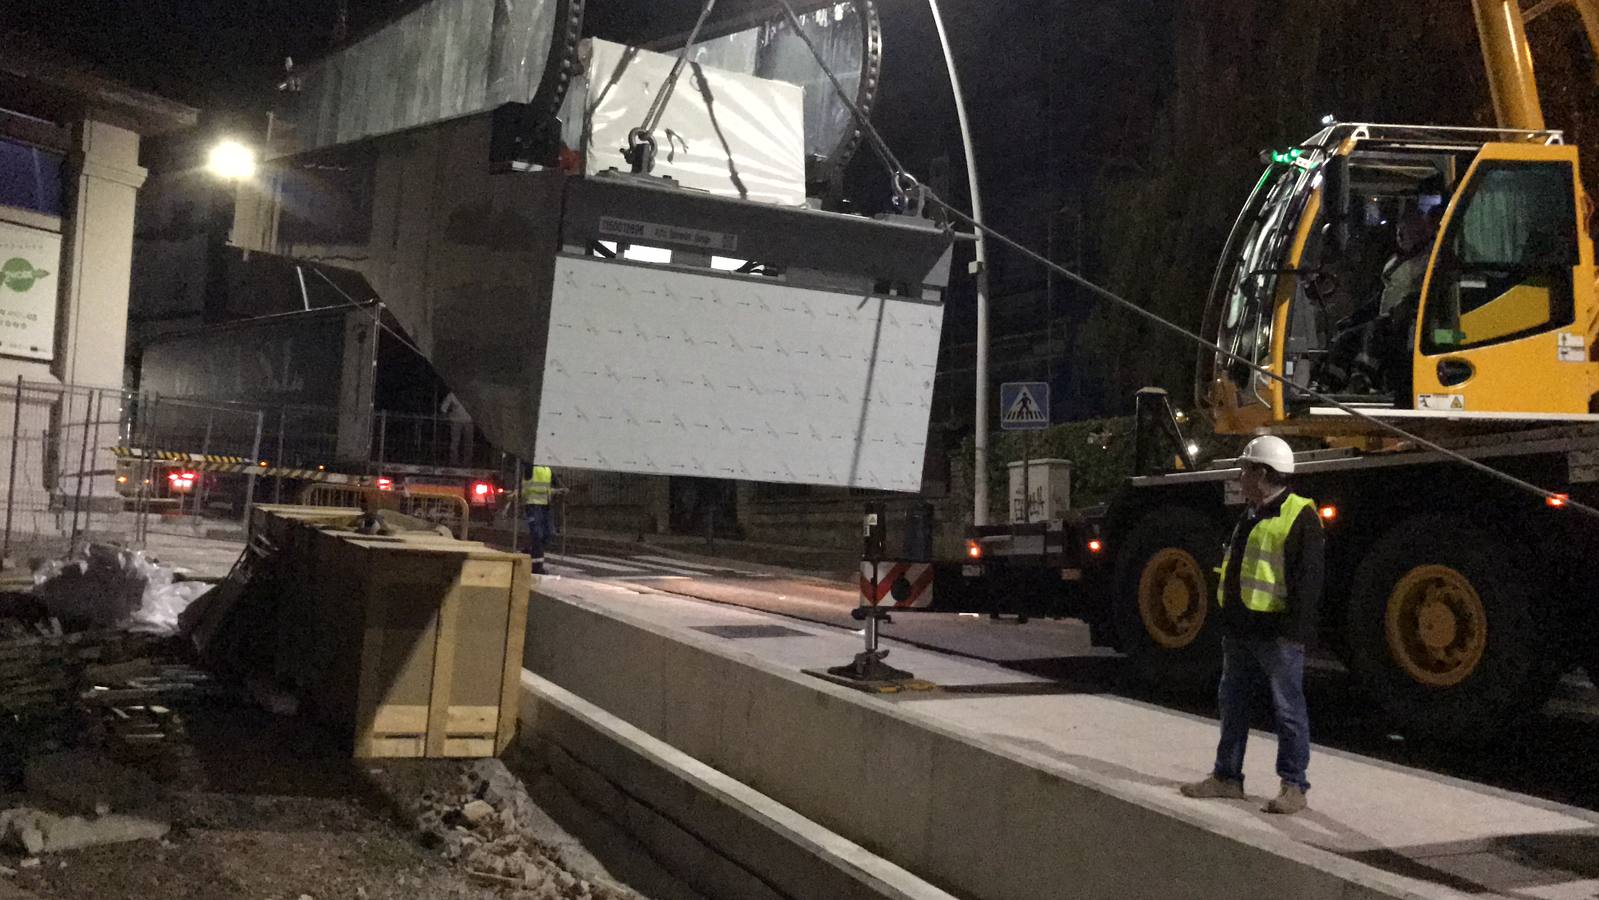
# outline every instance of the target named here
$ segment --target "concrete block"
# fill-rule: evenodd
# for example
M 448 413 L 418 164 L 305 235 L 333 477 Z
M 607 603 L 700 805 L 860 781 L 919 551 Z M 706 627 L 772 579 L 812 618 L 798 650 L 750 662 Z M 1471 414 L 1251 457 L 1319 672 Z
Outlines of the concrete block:
M 1116 779 L 916 714 L 918 702 L 887 702 L 802 676 L 731 645 L 647 621 L 580 595 L 542 604 L 537 627 L 562 635 L 563 643 L 549 658 L 531 658 L 536 671 L 623 722 L 680 750 L 692 747 L 696 759 L 851 842 L 856 852 L 874 852 L 951 892 L 985 900 L 1087 896 L 1155 896 L 1208 898 L 1448 896 L 1448 889 L 1374 868 L 1271 831 L 1220 820 L 1172 802 L 1153 801 L 1146 787 Z M 699 837 L 722 849 L 737 838 L 726 822 L 690 803 Z M 762 861 L 764 876 L 780 886 L 790 873 L 782 855 L 746 833 L 741 847 L 772 858 Z M 719 691 L 720 720 L 693 706 L 708 688 Z M 653 696 L 622 687 L 643 680 L 665 686 Z M 593 660 L 603 656 L 612 670 L 596 677 Z M 656 803 L 669 795 L 656 787 Z
M 948 900 L 949 895 L 839 837 L 589 705 L 564 690 L 530 674 L 524 677 L 523 709 L 528 739 L 560 746 L 546 751 L 550 759 L 567 758 L 561 765 L 568 772 L 589 762 L 589 758 L 573 759 L 567 749 L 592 746 L 595 736 L 602 736 L 634 758 L 614 770 L 586 775 L 616 781 L 626 799 L 619 822 L 685 881 L 709 897 L 748 900 L 784 897 L 853 900 L 888 897 L 904 900 Z M 598 756 L 616 762 L 615 752 Z
M 549 752 L 550 771 L 564 786 L 587 807 L 613 820 L 620 820 L 625 814 L 627 799 L 614 785 L 594 770 L 578 762 L 561 747 L 555 746 Z
M 113 814 L 91 819 L 75 816 L 64 817 L 25 807 L 20 807 L 0 813 L 0 833 L 8 842 L 32 855 L 78 849 L 86 847 L 142 840 L 157 840 L 165 836 L 171 827 L 166 822 L 131 816 Z
M 24 771 L 24 785 L 30 793 L 79 812 L 100 814 L 111 811 L 135 811 L 154 805 L 160 800 L 161 790 L 147 775 L 118 764 L 100 754 L 81 750 L 73 750 L 44 755 L 27 761 Z

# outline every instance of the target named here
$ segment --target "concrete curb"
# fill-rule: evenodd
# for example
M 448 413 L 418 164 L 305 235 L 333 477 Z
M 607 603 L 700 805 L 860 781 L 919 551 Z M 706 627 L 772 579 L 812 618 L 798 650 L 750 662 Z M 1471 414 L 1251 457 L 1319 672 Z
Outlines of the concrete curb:
M 812 897 L 845 900 L 955 900 L 951 896 L 740 783 L 673 748 L 539 676 L 523 670 L 520 696 L 521 741 L 532 750 L 543 741 L 557 748 L 550 765 L 586 804 L 626 829 L 676 875 L 707 897 L 729 900 L 753 900 Z
M 709 638 L 660 631 L 647 622 L 597 606 L 564 591 L 542 591 L 530 607 L 529 661 L 540 674 L 653 736 L 953 893 L 988 899 L 1129 896 L 1236 898 L 1461 897 L 1440 885 L 1394 874 L 1275 834 L 1254 832 L 1203 816 L 1180 804 L 1158 805 L 1095 773 L 1025 749 L 999 745 L 917 714 L 914 704 L 894 705 L 791 672 Z

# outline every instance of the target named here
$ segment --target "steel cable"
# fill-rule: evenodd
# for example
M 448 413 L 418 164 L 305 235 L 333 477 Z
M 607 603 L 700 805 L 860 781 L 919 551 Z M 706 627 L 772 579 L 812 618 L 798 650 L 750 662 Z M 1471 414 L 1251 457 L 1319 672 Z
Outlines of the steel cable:
M 1599 508 L 1584 504 L 1493 467 L 1317 391 L 1297 385 L 1283 377 L 1181 326 L 1050 260 L 952 205 L 925 186 L 919 186 L 924 198 L 942 209 L 953 218 L 992 238 L 1094 295 L 1127 310 L 1165 330 L 1248 368 L 1258 375 L 1280 384 L 1287 390 L 1328 405 L 1404 440 L 1436 453 L 1546 501 L 1557 501 L 1563 506 L 1599 520 Z M 788 0 L 778 0 L 787 17 L 823 71 L 888 170 L 897 192 L 905 180 L 915 183 L 871 122 L 851 100 L 815 45 L 803 32 Z

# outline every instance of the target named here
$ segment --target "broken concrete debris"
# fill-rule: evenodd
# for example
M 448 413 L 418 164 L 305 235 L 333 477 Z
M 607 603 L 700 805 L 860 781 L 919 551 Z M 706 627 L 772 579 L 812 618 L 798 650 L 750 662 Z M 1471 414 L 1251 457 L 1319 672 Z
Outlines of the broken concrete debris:
M 560 860 L 560 849 L 539 839 L 531 830 L 533 802 L 518 779 L 497 760 L 480 760 L 462 774 L 459 789 L 444 796 L 426 791 L 419 800 L 416 823 L 425 843 L 440 848 L 446 858 L 460 862 L 466 876 L 480 883 L 515 890 L 513 896 L 539 900 L 641 900 L 637 894 L 620 885 L 595 883 L 574 876 Z
M 85 750 L 72 750 L 42 755 L 28 760 L 24 768 L 24 784 L 31 794 L 45 798 L 70 810 L 103 817 L 114 811 L 126 812 L 144 809 L 158 801 L 160 792 L 154 781 L 142 773 L 118 764 L 103 754 Z
M 139 817 L 115 814 L 89 819 L 78 816 L 61 816 L 27 807 L 18 807 L 0 813 L 0 843 L 11 846 L 33 856 L 95 846 L 141 840 L 158 840 L 166 835 L 170 827 L 167 823 Z
M 461 814 L 471 826 L 476 827 L 481 825 L 488 819 L 496 814 L 494 807 L 484 800 L 472 800 L 461 808 Z

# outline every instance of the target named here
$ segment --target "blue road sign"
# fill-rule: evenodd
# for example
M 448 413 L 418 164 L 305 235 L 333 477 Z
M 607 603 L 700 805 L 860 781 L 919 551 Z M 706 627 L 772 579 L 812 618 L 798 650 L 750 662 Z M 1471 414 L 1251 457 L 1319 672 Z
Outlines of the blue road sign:
M 1037 382 L 1002 383 L 1000 395 L 1000 422 L 1002 430 L 1039 430 L 1047 428 L 1050 423 L 1050 397 L 1048 384 Z

